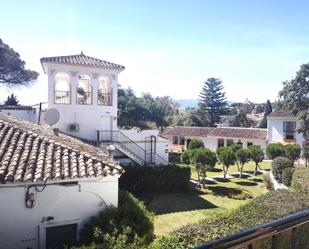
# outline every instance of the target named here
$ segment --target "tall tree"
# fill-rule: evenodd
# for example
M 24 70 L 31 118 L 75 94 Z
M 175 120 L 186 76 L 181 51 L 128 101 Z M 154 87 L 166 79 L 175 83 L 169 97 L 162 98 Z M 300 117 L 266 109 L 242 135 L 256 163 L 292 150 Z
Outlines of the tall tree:
M 9 86 L 18 86 L 27 85 L 36 80 L 38 76 L 37 72 L 25 69 L 25 62 L 20 59 L 20 55 L 11 48 L 0 39 L 0 83 L 5 84 Z
M 265 108 L 264 113 L 263 119 L 261 121 L 259 125 L 260 128 L 267 128 L 267 117 L 272 111 L 273 110 L 271 102 L 268 100 L 267 100 Z
M 291 110 L 294 114 L 298 114 L 300 118 L 301 122 L 301 126 L 299 132 L 303 133 L 304 137 L 309 141 L 309 63 L 300 66 L 300 70 L 296 72 L 296 76 L 292 80 L 283 82 L 283 89 L 279 93 L 280 101 L 278 105 L 279 109 Z
M 254 121 L 248 118 L 246 113 L 244 109 L 240 109 L 238 113 L 235 117 L 235 119 L 231 121 L 231 126 L 236 127 L 253 127 L 255 123 L 254 122 Z
M 214 127 L 216 123 L 220 121 L 220 116 L 227 114 L 228 109 L 227 104 L 226 98 L 223 89 L 222 81 L 220 79 L 216 78 L 208 78 L 204 84 L 199 96 L 200 98 L 199 106 L 201 110 L 204 115 L 209 117 L 210 126 Z
M 16 106 L 19 105 L 19 101 L 17 100 L 17 96 L 15 96 L 12 92 L 12 94 L 8 96 L 6 102 L 5 100 L 4 105 Z

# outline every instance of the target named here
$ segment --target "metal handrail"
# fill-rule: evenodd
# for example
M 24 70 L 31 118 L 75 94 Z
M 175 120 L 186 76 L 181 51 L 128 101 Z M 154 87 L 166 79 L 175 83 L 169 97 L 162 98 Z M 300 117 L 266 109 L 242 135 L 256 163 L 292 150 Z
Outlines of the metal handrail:
M 309 209 L 293 214 L 292 214 L 280 219 L 260 225 L 250 229 L 230 235 L 217 240 L 211 241 L 203 245 L 195 248 L 198 249 L 224 249 L 242 246 L 247 246 L 248 249 L 253 247 L 252 243 L 267 237 L 272 237 L 272 249 L 277 249 L 277 238 L 276 236 L 286 231 L 292 230 L 292 238 L 294 238 L 295 228 L 309 222 Z M 291 248 L 295 248 L 295 243 L 296 241 L 292 239 L 291 244 Z

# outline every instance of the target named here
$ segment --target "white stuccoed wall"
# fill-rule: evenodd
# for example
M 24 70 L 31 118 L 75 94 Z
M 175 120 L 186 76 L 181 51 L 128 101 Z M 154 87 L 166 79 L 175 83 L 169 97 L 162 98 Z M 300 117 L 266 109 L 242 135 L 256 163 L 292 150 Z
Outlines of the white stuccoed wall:
M 300 124 L 298 120 L 295 118 L 276 118 L 268 117 L 267 137 L 267 139 L 269 143 L 284 142 L 283 122 L 297 122 L 296 125 L 296 129 L 298 129 Z M 305 140 L 302 134 L 296 132 L 296 143 L 300 145 L 302 147 Z
M 89 140 L 96 140 L 96 130 L 117 130 L 117 102 L 118 80 L 118 75 L 121 70 L 111 69 L 105 69 L 93 67 L 64 65 L 48 63 L 47 65 L 48 85 L 48 108 L 56 108 L 60 113 L 60 120 L 54 127 L 58 128 L 63 132 Z M 55 75 L 59 72 L 67 73 L 70 77 L 71 87 L 71 104 L 54 104 L 54 93 Z M 76 92 L 78 81 L 78 75 L 88 75 L 91 79 L 93 101 L 91 105 L 80 105 L 76 104 Z M 111 78 L 113 93 L 113 105 L 109 106 L 97 105 L 97 93 L 99 82 L 99 78 L 103 76 Z M 77 132 L 70 132 L 67 127 L 72 123 L 77 123 L 81 129 Z
M 28 247 L 34 249 L 43 249 L 45 230 L 45 226 L 64 223 L 77 222 L 79 229 L 91 217 L 96 215 L 108 205 L 118 206 L 118 177 L 114 176 L 108 176 L 97 182 L 79 182 L 79 185 L 66 186 L 54 185 L 48 185 L 43 192 L 37 194 L 36 200 L 34 208 L 26 208 L 25 201 L 26 188 L 23 186 L 15 187 L 11 184 L 0 188 L 0 196 L 1 200 L 0 205 L 0 218 L 1 222 L 0 231 L 0 249 L 25 249 Z M 54 220 L 47 223 L 42 223 L 42 217 L 53 216 Z
M 34 108 L 32 109 L 0 109 L 0 113 L 4 114 L 25 120 L 29 122 L 35 123 L 37 122 L 36 109 Z
M 134 129 L 126 130 L 121 129 L 120 131 L 140 146 L 141 148 L 145 149 L 145 140 L 147 137 L 154 136 L 156 137 L 156 154 L 160 156 L 155 157 L 155 164 L 166 164 L 167 161 L 168 163 L 168 148 L 169 140 L 166 139 L 160 136 L 159 135 L 159 130 L 145 130 L 139 131 L 138 129 Z M 141 151 L 137 150 L 138 151 L 133 151 L 137 154 L 142 158 L 144 158 L 144 154 L 141 154 Z

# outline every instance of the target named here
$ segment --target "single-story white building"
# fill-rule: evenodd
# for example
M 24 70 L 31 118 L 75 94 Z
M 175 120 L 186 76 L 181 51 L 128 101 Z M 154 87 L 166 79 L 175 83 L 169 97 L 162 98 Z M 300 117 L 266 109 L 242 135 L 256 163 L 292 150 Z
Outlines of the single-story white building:
M 172 151 L 178 152 L 186 149 L 193 138 L 201 139 L 206 147 L 214 151 L 219 147 L 226 146 L 233 144 L 242 144 L 244 148 L 245 148 L 251 145 L 260 145 L 264 151 L 266 148 L 266 141 L 267 131 L 266 129 L 250 128 L 228 127 L 219 127 L 215 128 L 207 127 L 195 127 L 178 126 L 169 128 L 162 134 L 170 140 L 169 150 Z
M 246 148 L 251 145 L 259 145 L 265 152 L 267 144 L 272 143 L 281 143 L 285 144 L 290 143 L 294 143 L 299 144 L 302 148 L 305 143 L 309 143 L 305 139 L 303 135 L 297 132 L 300 125 L 300 122 L 296 115 L 294 115 L 290 112 L 286 111 L 277 111 L 269 114 L 267 118 L 267 129 L 253 128 L 227 127 L 195 127 L 177 126 L 168 128 L 163 134 L 163 136 L 169 139 L 169 150 L 177 152 L 184 150 L 188 147 L 189 142 L 194 138 L 201 139 L 204 143 L 205 147 L 215 151 L 218 147 L 231 145 L 236 143 L 241 144 Z
M 97 214 L 108 205 L 118 206 L 118 180 L 122 172 L 122 168 L 99 149 L 68 136 L 61 134 L 54 134 L 52 130 L 38 125 L 0 114 L 0 219 L 1 223 L 0 230 L 0 248 L 7 249 L 28 249 L 62 248 L 62 244 L 78 239 L 80 229 L 89 218 Z

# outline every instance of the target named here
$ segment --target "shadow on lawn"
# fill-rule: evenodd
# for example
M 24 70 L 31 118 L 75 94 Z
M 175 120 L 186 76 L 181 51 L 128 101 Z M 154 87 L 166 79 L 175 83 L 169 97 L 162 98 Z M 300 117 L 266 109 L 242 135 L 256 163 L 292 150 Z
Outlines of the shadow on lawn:
M 204 195 L 205 193 L 201 191 L 189 191 L 187 192 L 176 193 L 155 195 L 152 200 L 147 207 L 148 209 L 156 214 L 164 214 L 176 212 L 193 211 L 193 210 L 206 209 L 217 208 L 217 206 L 201 197 L 200 195 Z
M 211 190 L 213 195 L 228 197 L 234 199 L 243 200 L 247 199 L 251 199 L 252 197 L 251 193 L 247 191 L 237 188 L 230 188 L 218 186 L 215 187 L 209 186 L 208 189 Z
M 241 178 L 242 179 L 247 179 L 247 178 L 251 177 L 251 176 L 247 174 L 243 174 Z M 232 177 L 239 178 L 240 173 L 236 173 L 231 175 L 234 176 Z
M 216 168 L 212 168 L 207 171 L 211 172 L 222 172 L 222 169 Z
M 234 182 L 237 184 L 243 186 L 254 186 L 259 185 L 255 182 L 249 182 L 245 181 L 247 182 L 241 181 L 243 182 Z
M 254 173 L 254 171 L 244 171 L 244 173 L 253 175 Z M 259 171 L 257 171 L 257 175 L 262 175 L 263 173 Z
M 222 177 L 213 177 L 214 180 L 220 182 L 229 182 L 231 181 L 227 178 L 225 179 Z

